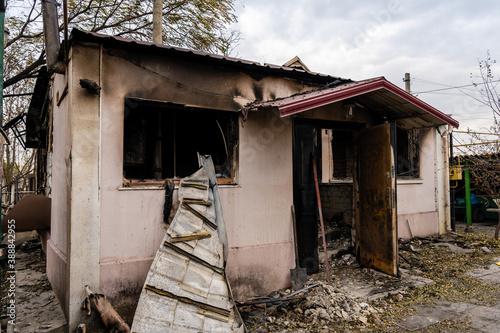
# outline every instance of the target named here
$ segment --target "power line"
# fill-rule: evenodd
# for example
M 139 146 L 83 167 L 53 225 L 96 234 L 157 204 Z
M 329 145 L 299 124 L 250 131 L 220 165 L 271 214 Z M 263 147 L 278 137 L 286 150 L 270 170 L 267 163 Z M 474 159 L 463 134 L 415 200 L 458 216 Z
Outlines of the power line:
M 469 134 L 473 134 L 490 135 L 500 135 L 500 133 L 483 132 L 467 131 L 455 131 L 454 129 L 453 133 L 458 133 Z
M 486 83 L 473 83 L 465 85 L 458 86 L 454 86 L 443 84 L 436 83 L 429 81 L 417 79 L 415 79 L 424 83 L 429 83 L 439 85 L 446 87 L 447 88 L 443 88 L 425 91 L 418 92 L 414 92 L 414 94 L 417 94 L 430 93 L 448 90 L 464 88 L 469 87 L 475 87 L 479 85 L 483 85 Z M 498 80 L 491 81 L 492 83 L 495 82 L 500 82 L 500 79 Z
M 434 92 L 430 91 L 428 92 L 413 92 L 414 95 L 417 96 L 422 93 L 427 93 L 437 95 L 457 96 L 464 96 L 464 94 L 462 93 L 452 93 Z

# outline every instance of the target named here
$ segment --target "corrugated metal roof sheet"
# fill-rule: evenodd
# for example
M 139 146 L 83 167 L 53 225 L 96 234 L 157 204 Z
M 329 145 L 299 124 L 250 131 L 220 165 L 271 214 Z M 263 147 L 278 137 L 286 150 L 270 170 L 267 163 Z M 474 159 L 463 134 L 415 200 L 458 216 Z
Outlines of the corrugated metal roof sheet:
M 72 29 L 71 40 L 73 42 L 83 41 L 122 47 L 123 48 L 140 48 L 152 52 L 156 52 L 171 55 L 194 57 L 201 61 L 206 61 L 219 62 L 229 66 L 235 66 L 244 68 L 248 70 L 266 71 L 278 75 L 326 83 L 337 80 L 344 82 L 352 82 L 352 80 L 304 70 L 297 68 L 276 65 L 266 63 L 262 64 L 258 62 L 243 59 L 220 55 L 178 47 L 147 42 L 92 32 L 87 32 L 76 29 Z
M 203 156 L 200 159 L 204 167 L 188 177 L 182 178 L 178 192 L 180 205 L 149 270 L 137 307 L 131 331 L 144 333 L 163 332 L 181 333 L 218 332 L 226 332 L 241 333 L 245 332 L 245 327 L 232 298 L 230 288 L 225 275 L 225 251 L 228 247 L 222 211 L 217 208 L 220 204 L 217 187 L 210 179 L 216 179 L 211 157 Z

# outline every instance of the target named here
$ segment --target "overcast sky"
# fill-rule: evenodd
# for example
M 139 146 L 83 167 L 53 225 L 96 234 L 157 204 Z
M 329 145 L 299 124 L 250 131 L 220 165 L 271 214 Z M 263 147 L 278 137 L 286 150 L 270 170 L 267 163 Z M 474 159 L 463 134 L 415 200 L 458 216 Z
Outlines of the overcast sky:
M 411 87 L 412 92 L 422 92 L 454 86 L 471 85 L 471 74 L 479 74 L 478 59 L 485 59 L 489 49 L 492 59 L 500 59 L 500 3 L 492 0 L 465 1 L 461 0 L 379 0 L 338 1 L 330 0 L 236 0 L 236 12 L 239 22 L 231 28 L 241 31 L 242 40 L 233 52 L 234 56 L 263 63 L 282 64 L 297 55 L 313 71 L 356 80 L 382 76 L 402 88 L 404 73 L 409 72 L 412 78 Z M 418 97 L 445 113 L 450 114 L 460 122 L 460 131 L 468 127 L 483 131 L 491 125 L 491 111 L 478 107 L 476 103 L 457 89 L 452 89 L 430 93 L 419 93 Z M 500 67 L 495 73 L 500 74 Z

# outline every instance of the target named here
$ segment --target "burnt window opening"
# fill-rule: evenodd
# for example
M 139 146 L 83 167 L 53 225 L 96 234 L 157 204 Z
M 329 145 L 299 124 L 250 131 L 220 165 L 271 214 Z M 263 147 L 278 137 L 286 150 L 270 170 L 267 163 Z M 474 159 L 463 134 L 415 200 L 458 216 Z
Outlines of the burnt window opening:
M 396 140 L 397 144 L 397 174 L 399 178 L 419 178 L 419 144 L 420 132 L 418 129 L 406 130 L 399 128 L 397 128 Z
M 352 181 L 353 177 L 354 159 L 353 132 L 343 130 L 321 129 L 322 159 L 322 182 L 326 183 L 338 181 Z
M 124 139 L 123 168 L 124 178 L 129 181 L 137 181 L 186 177 L 199 169 L 197 153 L 211 155 L 214 162 L 215 169 L 219 183 L 234 183 L 234 174 L 236 150 L 238 138 L 238 118 L 237 113 L 191 108 L 165 103 L 126 103 L 124 117 Z

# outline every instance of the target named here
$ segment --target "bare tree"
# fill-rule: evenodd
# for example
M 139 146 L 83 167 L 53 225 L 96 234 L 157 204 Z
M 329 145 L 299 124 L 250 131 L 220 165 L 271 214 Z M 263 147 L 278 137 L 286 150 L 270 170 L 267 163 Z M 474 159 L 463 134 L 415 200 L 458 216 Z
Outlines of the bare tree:
M 500 123 L 500 77 L 494 73 L 494 64 L 496 64 L 496 60 L 492 59 L 488 50 L 486 55 L 486 59 L 478 60 L 479 68 L 479 72 L 470 74 L 471 79 L 474 86 L 476 88 L 474 93 L 463 91 L 462 92 L 476 101 L 479 105 L 491 110 L 492 121 L 488 132 L 478 132 L 468 129 L 469 135 L 469 143 L 462 144 L 459 150 L 462 159 L 462 163 L 468 166 L 471 178 L 471 188 L 472 192 L 495 198 L 500 198 L 500 147 L 499 143 Z
M 239 33 L 228 29 L 230 24 L 237 21 L 234 11 L 234 0 L 164 0 L 162 13 L 163 23 L 163 42 L 167 44 L 227 55 L 239 40 Z M 152 41 L 152 28 L 153 0 L 144 1 L 130 0 L 87 0 L 85 1 L 68 1 L 68 18 L 69 28 L 76 28 L 87 31 L 98 32 L 146 41 Z M 7 11 L 6 27 L 10 30 L 10 37 L 5 47 L 6 55 L 12 54 L 23 55 L 29 53 L 38 55 L 29 60 L 18 57 L 19 70 L 7 76 L 4 82 L 4 89 L 24 79 L 36 76 L 38 68 L 45 63 L 43 45 L 43 34 L 41 22 L 41 12 L 40 1 L 32 0 L 13 0 L 9 2 L 9 7 L 20 8 L 14 11 Z M 22 47 L 23 53 L 17 53 Z M 59 30 L 63 29 L 62 23 Z
M 46 62 L 43 40 L 41 1 L 33 0 L 10 0 L 7 9 L 6 27 L 10 33 L 5 45 L 4 68 L 4 104 L 3 125 L 28 109 L 35 81 L 41 67 Z M 164 0 L 162 10 L 163 28 L 163 43 L 178 46 L 227 55 L 239 40 L 239 33 L 228 28 L 231 23 L 236 22 L 234 11 L 234 0 Z M 68 17 L 69 29 L 76 28 L 87 31 L 97 32 L 147 41 L 152 41 L 153 0 L 142 1 L 134 0 L 96 0 L 74 1 L 68 0 Z M 33 150 L 25 151 L 18 142 L 6 147 L 2 157 L 3 161 L 4 186 L 18 181 L 23 187 L 27 183 L 24 176 L 34 169 Z M 63 13 L 60 7 L 60 30 L 63 30 Z M 12 130 L 8 132 L 12 143 L 16 141 Z

